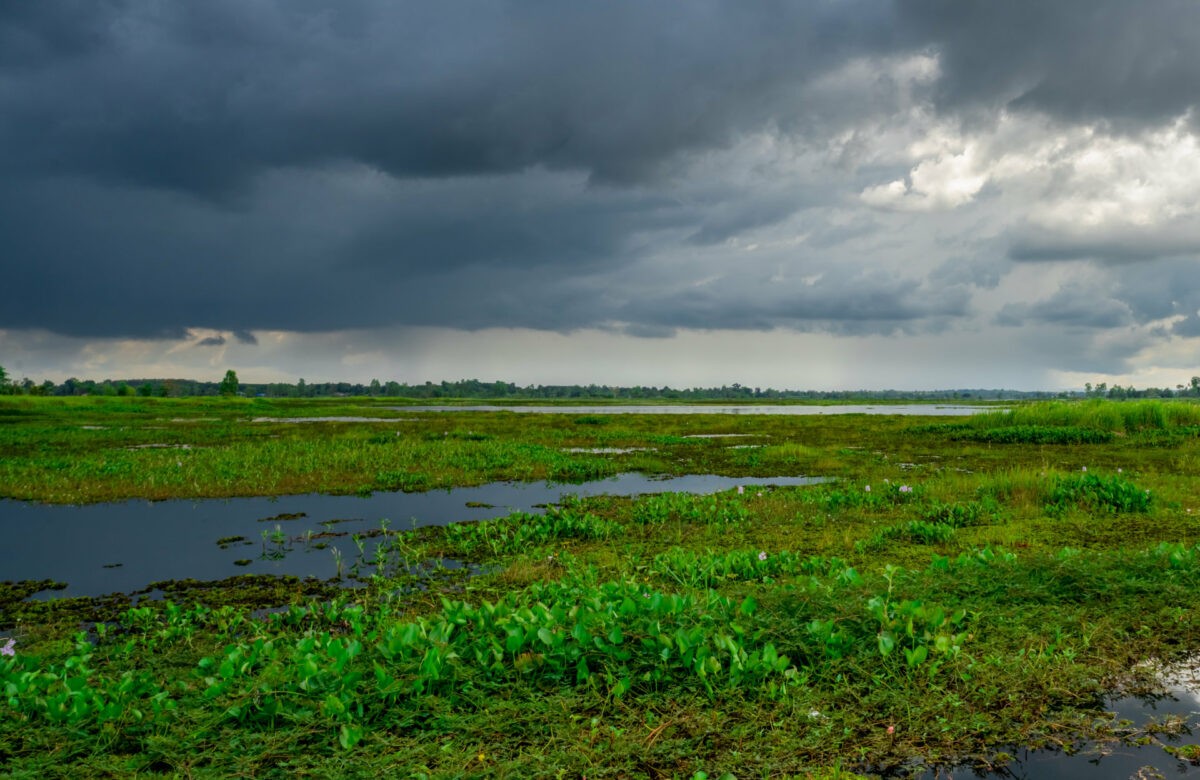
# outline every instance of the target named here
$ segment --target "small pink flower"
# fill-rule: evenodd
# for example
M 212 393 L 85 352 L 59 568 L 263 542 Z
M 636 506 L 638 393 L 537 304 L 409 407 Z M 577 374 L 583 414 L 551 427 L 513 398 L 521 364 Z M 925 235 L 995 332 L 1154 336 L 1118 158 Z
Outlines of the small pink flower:
M 905 493 L 911 493 L 913 489 L 911 486 L 905 485 L 901 485 L 898 492 Z
M 866 493 L 871 491 L 871 487 L 870 485 L 866 485 L 864 489 Z
M 739 495 L 743 495 L 744 493 L 744 486 L 739 485 L 738 487 L 737 485 L 737 494 Z
M 15 641 L 13 638 L 9 638 L 6 644 L 0 647 L 0 655 L 10 656 L 15 656 Z
M 758 555 L 758 559 L 761 561 L 766 561 L 768 557 L 767 553 L 764 551 L 760 551 Z
M 891 735 L 895 733 L 895 729 L 894 725 L 889 725 L 887 728 L 887 734 Z

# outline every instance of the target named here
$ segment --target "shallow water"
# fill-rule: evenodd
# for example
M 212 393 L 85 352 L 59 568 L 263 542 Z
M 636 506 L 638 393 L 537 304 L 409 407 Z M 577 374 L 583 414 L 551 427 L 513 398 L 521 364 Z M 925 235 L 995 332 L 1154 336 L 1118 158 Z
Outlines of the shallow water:
M 1185 726 L 1183 733 L 1176 736 L 1158 736 L 1147 745 L 1105 744 L 1085 744 L 1071 755 L 1055 750 L 1032 750 L 1008 751 L 1015 759 L 1000 770 L 983 772 L 967 767 L 944 767 L 915 776 L 925 780 L 964 780 L 968 778 L 1042 780 L 1115 780 L 1187 777 L 1200 779 L 1200 767 L 1178 759 L 1164 751 L 1164 745 L 1177 746 L 1200 742 L 1200 682 L 1194 674 L 1185 679 L 1170 680 L 1165 695 L 1152 697 L 1124 697 L 1108 701 L 1107 706 L 1118 721 L 1125 720 L 1140 729 L 1153 722 L 1162 723 L 1169 719 L 1179 719 Z
M 338 549 L 347 568 L 359 553 L 351 535 L 378 530 L 386 517 L 392 530 L 500 517 L 514 511 L 539 512 L 538 506 L 558 502 L 563 495 L 627 495 L 669 492 L 712 493 L 744 485 L 805 485 L 824 481 L 814 477 L 741 478 L 701 475 L 662 479 L 627 473 L 613 478 L 579 484 L 501 483 L 420 493 L 377 493 L 368 497 L 310 494 L 279 497 L 206 500 L 136 501 L 78 506 L 51 505 L 0 500 L 0 533 L 5 541 L 0 551 L 0 580 L 53 580 L 68 582 L 66 590 L 45 592 L 39 597 L 90 596 L 138 590 L 157 580 L 180 579 L 215 580 L 241 574 L 286 574 L 327 578 L 337 575 L 337 562 L 331 548 Z M 277 526 L 291 551 L 275 559 L 264 555 L 278 551 L 280 546 L 261 537 L 274 534 Z M 304 542 L 307 533 L 333 532 L 345 535 Z M 245 541 L 218 546 L 217 539 L 244 536 Z M 365 539 L 368 556 L 378 540 Z M 234 561 L 249 559 L 249 565 L 239 566 Z M 323 550 L 313 546 L 321 541 L 329 546 Z
M 547 406 L 500 406 L 496 405 L 444 406 L 433 405 L 384 407 L 397 411 L 421 412 L 506 411 L 517 413 L 556 414 L 670 414 L 797 415 L 837 415 L 850 414 L 895 415 L 962 416 L 997 410 L 995 406 L 937 405 L 906 404 L 902 405 L 758 405 L 649 405 L 639 406 L 611 405 Z

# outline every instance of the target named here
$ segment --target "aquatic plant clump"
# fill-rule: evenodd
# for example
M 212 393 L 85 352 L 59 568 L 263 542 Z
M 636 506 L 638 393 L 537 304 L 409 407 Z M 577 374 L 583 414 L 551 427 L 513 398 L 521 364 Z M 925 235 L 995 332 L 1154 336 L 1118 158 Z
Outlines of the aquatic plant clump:
M 1152 508 L 1152 496 L 1150 490 L 1141 488 L 1120 475 L 1101 476 L 1095 473 L 1083 473 L 1057 478 L 1050 491 L 1046 508 L 1047 514 L 1060 515 L 1072 507 L 1109 514 L 1126 513 L 1146 513 Z

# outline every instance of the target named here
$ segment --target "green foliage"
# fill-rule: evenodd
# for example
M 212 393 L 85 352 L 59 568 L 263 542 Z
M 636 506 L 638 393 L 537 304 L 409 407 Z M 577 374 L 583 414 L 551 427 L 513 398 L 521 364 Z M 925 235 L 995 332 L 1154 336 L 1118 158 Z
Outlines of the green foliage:
M 223 396 L 233 396 L 238 394 L 240 387 L 238 378 L 236 372 L 231 369 L 226 371 L 225 375 L 219 386 L 219 394 Z
M 639 498 L 633 506 L 633 521 L 640 524 L 657 525 L 669 523 L 717 524 L 741 523 L 748 519 L 750 513 L 736 494 L 718 494 L 703 496 L 678 493 L 663 493 Z
M 1182 401 L 1161 401 L 1151 400 L 1115 402 L 1096 399 L 1082 402 L 1042 402 L 1016 406 L 1010 411 L 989 412 L 971 417 L 966 422 L 975 428 L 986 430 L 1007 427 L 1042 427 L 1081 428 L 1099 431 L 1131 433 L 1149 429 L 1166 429 L 1182 425 L 1200 425 L 1200 405 Z
M 947 426 L 936 427 L 939 432 L 943 432 L 952 440 L 1007 444 L 1100 444 L 1110 442 L 1115 435 L 1110 431 L 1074 426 L 1016 425 L 1002 427 L 979 429 L 968 426 Z
M 473 558 L 482 552 L 492 556 L 518 553 L 552 542 L 570 539 L 609 539 L 623 534 L 625 529 L 621 524 L 571 507 L 553 508 L 541 515 L 517 512 L 500 519 L 470 523 L 457 523 L 444 527 L 443 537 L 449 553 Z
M 986 516 L 993 518 L 999 517 L 1000 509 L 999 505 L 994 499 L 986 498 L 982 501 L 957 502 L 947 503 L 933 501 L 922 512 L 922 520 L 927 522 L 944 524 L 954 528 L 962 528 L 977 525 Z
M 855 543 L 855 550 L 860 553 L 873 552 L 885 549 L 890 541 L 903 540 L 919 544 L 935 544 L 949 542 L 955 536 L 955 527 L 946 523 L 915 520 L 901 525 L 890 525 L 879 530 L 866 539 Z
M 847 577 L 856 576 L 844 561 L 835 557 L 826 559 L 820 556 L 800 556 L 786 549 L 769 555 L 766 551 L 743 550 L 722 553 L 711 551 L 700 553 L 676 547 L 656 556 L 644 573 L 648 576 L 687 588 L 714 588 L 731 581 L 756 581 L 769 584 L 782 576 L 825 576 L 834 571 L 851 572 Z
M 1143 489 L 1119 475 L 1102 476 L 1094 473 L 1086 473 L 1057 478 L 1049 494 L 1045 511 L 1052 516 L 1062 515 L 1070 508 L 1084 509 L 1088 511 L 1112 514 L 1125 513 L 1146 513 L 1152 508 L 1152 497 L 1149 490 Z

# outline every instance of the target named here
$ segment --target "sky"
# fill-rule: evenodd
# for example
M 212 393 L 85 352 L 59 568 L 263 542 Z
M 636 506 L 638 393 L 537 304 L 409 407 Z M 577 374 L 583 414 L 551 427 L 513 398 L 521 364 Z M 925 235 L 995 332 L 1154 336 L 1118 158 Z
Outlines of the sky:
M 808 2 L 380 0 L 43 0 L 0 4 L 0 363 L 12 378 L 221 378 L 231 368 L 246 382 L 505 380 L 520 384 L 741 385 L 798 389 L 1082 388 L 1085 381 L 1170 388 L 1200 373 L 1200 4 L 1190 0 L 812 0 Z

